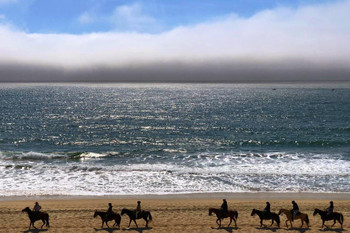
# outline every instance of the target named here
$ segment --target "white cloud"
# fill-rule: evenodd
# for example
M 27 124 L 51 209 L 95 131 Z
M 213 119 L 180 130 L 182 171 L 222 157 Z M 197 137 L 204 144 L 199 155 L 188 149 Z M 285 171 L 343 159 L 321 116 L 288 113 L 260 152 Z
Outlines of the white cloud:
M 86 12 L 85 12 L 79 16 L 78 21 L 83 24 L 87 24 L 95 22 L 97 20 L 96 17 L 92 16 L 90 13 Z
M 350 0 L 332 3 L 306 6 L 297 9 L 279 8 L 260 12 L 249 18 L 241 18 L 234 14 L 220 21 L 208 22 L 189 27 L 179 27 L 169 31 L 158 34 L 134 33 L 95 33 L 79 35 L 59 34 L 30 34 L 20 31 L 11 29 L 6 26 L 0 26 L 0 62 L 10 62 L 32 64 L 47 64 L 67 68 L 65 69 L 98 66 L 120 67 L 133 66 L 162 62 L 195 64 L 207 61 L 232 61 L 243 65 L 247 62 L 261 64 L 269 63 L 278 65 L 280 61 L 296 60 L 300 62 L 316 64 L 322 67 L 339 67 L 347 68 L 350 61 L 350 22 L 347 17 L 350 10 Z M 143 22 L 152 23 L 152 19 L 142 14 L 141 6 L 137 4 L 127 6 L 121 6 L 114 11 L 114 20 L 118 23 L 125 22 L 136 27 L 142 26 Z
M 139 3 L 134 3 L 130 5 L 124 5 L 116 7 L 111 17 L 110 18 L 111 22 L 115 24 L 117 28 L 137 30 L 142 30 L 142 29 L 151 27 L 155 25 L 156 21 L 154 18 L 147 15 L 143 13 L 142 5 Z
M 11 4 L 18 3 L 18 0 L 0 0 L 0 6 L 3 5 Z

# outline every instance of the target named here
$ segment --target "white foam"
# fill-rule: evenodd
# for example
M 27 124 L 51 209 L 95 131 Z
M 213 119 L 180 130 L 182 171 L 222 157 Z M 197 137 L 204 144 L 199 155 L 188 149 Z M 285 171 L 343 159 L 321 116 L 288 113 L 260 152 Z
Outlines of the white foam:
M 230 154 L 175 155 L 167 161 L 157 162 L 148 157 L 141 162 L 140 158 L 130 157 L 120 164 L 118 158 L 107 162 L 99 162 L 108 154 L 87 153 L 80 157 L 89 158 L 89 161 L 75 160 L 58 163 L 54 160 L 3 160 L 4 154 L 0 155 L 0 169 L 1 173 L 0 186 L 0 195 L 8 196 L 15 195 L 104 195 L 137 194 L 180 193 L 203 192 L 243 192 L 266 191 L 309 191 L 350 192 L 350 161 L 342 159 L 339 155 L 316 154 L 312 155 L 280 153 L 254 154 Z

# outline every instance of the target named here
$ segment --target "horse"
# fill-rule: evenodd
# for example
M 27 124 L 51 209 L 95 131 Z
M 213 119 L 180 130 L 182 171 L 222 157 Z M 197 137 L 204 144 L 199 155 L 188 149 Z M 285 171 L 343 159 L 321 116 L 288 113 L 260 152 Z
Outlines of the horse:
M 292 224 L 292 210 L 282 209 L 281 208 L 278 214 L 279 215 L 283 214 L 282 213 L 286 215 L 287 219 L 285 222 L 286 226 L 287 228 L 288 226 L 287 222 L 289 221 L 291 225 L 291 229 L 293 227 Z M 307 225 L 308 228 L 309 226 L 309 219 L 307 214 L 301 213 L 299 214 L 297 214 L 294 219 L 300 219 L 302 223 L 301 228 L 303 227 L 305 221 Z
M 253 209 L 251 215 L 252 216 L 254 216 L 256 214 L 259 216 L 260 220 L 260 227 L 265 226 L 263 227 L 267 227 L 263 224 L 263 220 L 267 220 L 271 219 L 272 221 L 270 228 L 273 224 L 275 220 L 279 229 L 280 227 L 280 219 L 278 214 L 272 212 L 268 213 L 264 212 L 259 210 Z
M 123 209 L 122 210 L 121 215 L 127 214 L 128 215 L 130 220 L 129 223 L 128 227 L 130 227 L 131 221 L 134 221 L 135 224 L 138 229 L 138 226 L 136 222 L 136 219 L 140 219 L 143 218 L 146 222 L 146 227 L 148 227 L 148 222 L 151 221 L 152 221 L 152 216 L 150 212 L 148 211 L 141 211 L 136 217 L 136 211 L 134 210 L 130 210 L 125 208 Z
M 114 222 L 113 227 L 117 224 L 118 228 L 120 228 L 121 217 L 118 213 L 114 213 L 110 214 L 107 218 L 107 212 L 103 212 L 95 211 L 94 216 L 95 219 L 99 215 L 102 221 L 102 225 L 101 228 L 103 228 L 105 222 L 107 226 L 109 229 L 108 221 L 110 221 L 115 220 L 115 224 Z
M 35 221 L 42 220 L 43 224 L 42 223 L 41 228 L 46 224 L 47 227 L 49 227 L 49 217 L 48 213 L 44 212 L 36 212 L 32 211 L 29 207 L 27 207 L 21 211 L 23 212 L 27 212 L 28 216 L 30 220 L 29 230 L 30 229 L 32 225 L 36 230 L 36 227 L 34 225 Z
M 344 219 L 343 215 L 340 213 L 334 212 L 328 216 L 327 211 L 323 211 L 319 209 L 315 209 L 313 215 L 314 217 L 317 214 L 319 214 L 322 220 L 322 229 L 325 225 L 325 221 L 335 220 L 332 226 L 330 227 L 333 227 L 336 223 L 337 220 L 340 223 L 341 227 L 341 229 L 343 229 L 343 225 Z
M 221 220 L 222 220 L 229 217 L 230 219 L 230 223 L 228 224 L 228 228 L 231 224 L 233 219 L 234 221 L 236 229 L 237 227 L 237 223 L 236 221 L 238 217 L 238 212 L 235 210 L 230 210 L 226 213 L 223 214 L 223 213 L 221 209 L 209 208 L 209 216 L 211 216 L 213 212 L 214 213 L 215 213 L 217 218 L 216 222 L 221 228 Z

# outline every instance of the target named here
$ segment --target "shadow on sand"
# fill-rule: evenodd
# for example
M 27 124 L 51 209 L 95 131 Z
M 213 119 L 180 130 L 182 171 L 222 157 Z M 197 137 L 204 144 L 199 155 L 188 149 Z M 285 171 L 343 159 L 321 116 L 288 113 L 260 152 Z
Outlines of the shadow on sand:
M 22 232 L 24 233 L 36 233 L 48 231 L 48 229 L 30 229 L 28 230 Z
M 294 227 L 286 229 L 288 231 L 296 231 L 302 233 L 304 233 L 310 230 L 310 228 L 301 228 Z
M 153 228 L 151 227 L 141 227 L 137 228 L 125 228 L 121 230 L 126 231 L 135 231 L 141 233 L 145 231 L 150 230 Z
M 237 227 L 220 227 L 214 228 L 216 227 L 211 227 L 211 229 L 220 230 L 224 230 L 230 233 L 231 233 L 235 230 L 239 230 L 239 228 Z
M 116 231 L 119 231 L 121 229 L 119 228 L 99 228 L 101 229 L 94 228 L 94 229 L 96 232 L 103 231 L 110 233 L 112 233 Z
M 280 229 L 282 228 L 274 227 L 257 227 L 256 229 L 260 230 L 264 230 L 268 231 L 275 232 Z
M 318 231 L 327 232 L 345 232 L 346 230 L 339 228 L 331 228 L 325 227 L 327 228 L 321 229 Z

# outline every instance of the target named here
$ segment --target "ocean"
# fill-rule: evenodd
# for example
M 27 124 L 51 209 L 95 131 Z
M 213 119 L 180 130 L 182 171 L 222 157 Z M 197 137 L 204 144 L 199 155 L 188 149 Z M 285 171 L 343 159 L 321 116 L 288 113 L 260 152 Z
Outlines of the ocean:
M 0 196 L 65 195 L 110 195 L 230 192 L 350 192 L 350 83 L 335 84 L 0 84 Z

